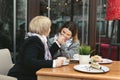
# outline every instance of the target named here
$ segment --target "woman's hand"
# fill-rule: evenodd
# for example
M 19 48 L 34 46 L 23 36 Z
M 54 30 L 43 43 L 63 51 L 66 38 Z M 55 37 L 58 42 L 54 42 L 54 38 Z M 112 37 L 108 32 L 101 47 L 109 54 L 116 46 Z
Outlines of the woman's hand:
M 56 60 L 55 64 L 56 62 L 56 67 L 59 67 L 63 65 L 64 59 L 56 59 L 55 62 Z
M 65 43 L 66 42 L 66 38 L 65 37 L 61 35 L 60 38 L 59 36 L 57 40 L 60 45 Z

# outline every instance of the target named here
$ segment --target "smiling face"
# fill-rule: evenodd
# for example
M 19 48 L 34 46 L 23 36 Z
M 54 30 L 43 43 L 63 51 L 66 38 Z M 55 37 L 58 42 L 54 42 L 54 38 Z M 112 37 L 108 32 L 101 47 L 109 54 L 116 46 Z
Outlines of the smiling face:
M 61 31 L 61 35 L 63 35 L 66 39 L 66 40 L 71 38 L 72 36 L 72 32 L 67 28 L 63 28 Z
M 66 40 L 72 38 L 74 42 L 75 41 L 78 41 L 78 30 L 77 26 L 74 22 L 70 21 L 68 21 L 64 23 L 63 26 L 60 27 L 59 32 L 60 33 L 65 36 Z

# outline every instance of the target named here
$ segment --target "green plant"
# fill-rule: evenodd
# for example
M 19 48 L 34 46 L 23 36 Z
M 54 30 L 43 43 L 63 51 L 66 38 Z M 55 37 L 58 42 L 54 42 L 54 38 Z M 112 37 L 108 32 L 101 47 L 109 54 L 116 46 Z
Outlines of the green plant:
M 91 47 L 88 45 L 81 45 L 79 48 L 79 54 L 82 55 L 89 55 L 95 50 L 91 50 Z

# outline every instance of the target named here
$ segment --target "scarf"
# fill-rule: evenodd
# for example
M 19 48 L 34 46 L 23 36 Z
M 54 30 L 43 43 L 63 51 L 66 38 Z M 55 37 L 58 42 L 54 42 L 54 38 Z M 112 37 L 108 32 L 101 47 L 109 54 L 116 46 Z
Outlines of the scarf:
M 31 36 L 35 36 L 39 37 L 43 44 L 44 44 L 45 52 L 44 59 L 47 60 L 52 60 L 52 57 L 48 47 L 47 40 L 46 36 L 37 34 L 38 33 L 33 33 L 29 32 L 25 35 L 25 39 Z

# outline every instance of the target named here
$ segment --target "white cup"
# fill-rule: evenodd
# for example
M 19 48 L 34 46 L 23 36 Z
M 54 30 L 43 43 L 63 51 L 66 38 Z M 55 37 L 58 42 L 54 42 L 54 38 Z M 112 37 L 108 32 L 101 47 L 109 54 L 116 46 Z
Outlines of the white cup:
M 60 57 L 56 58 L 59 59 L 63 60 L 63 65 L 65 65 L 69 64 L 69 63 L 66 57 Z
M 74 54 L 73 57 L 74 60 L 79 60 L 79 54 Z

